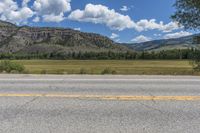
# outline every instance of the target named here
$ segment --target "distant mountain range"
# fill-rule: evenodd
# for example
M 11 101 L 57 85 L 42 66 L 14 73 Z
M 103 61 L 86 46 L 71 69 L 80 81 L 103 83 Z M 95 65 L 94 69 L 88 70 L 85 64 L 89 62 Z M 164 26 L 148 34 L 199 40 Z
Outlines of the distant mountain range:
M 179 38 L 171 39 L 166 39 L 150 41 L 141 43 L 127 44 L 124 45 L 129 46 L 127 47 L 131 48 L 137 51 L 158 51 L 163 50 L 180 49 L 195 48 L 199 49 L 200 48 L 200 44 L 194 44 L 193 42 L 193 38 L 196 36 L 200 36 L 200 34 L 195 34 L 197 35 L 193 35 Z
M 48 27 L 34 27 L 24 26 L 20 27 L 8 22 L 0 21 L 0 53 L 9 53 L 32 54 L 41 54 L 56 53 L 63 52 L 61 53 L 76 52 L 109 52 L 107 51 L 115 52 L 140 51 L 155 51 L 175 49 L 182 49 L 194 47 L 195 48 L 200 48 L 200 44 L 193 44 L 193 37 L 198 35 L 194 35 L 180 38 L 172 39 L 158 40 L 141 43 L 126 44 L 124 43 L 117 43 L 113 41 L 107 37 L 97 34 L 93 33 L 86 33 L 71 29 L 58 28 Z

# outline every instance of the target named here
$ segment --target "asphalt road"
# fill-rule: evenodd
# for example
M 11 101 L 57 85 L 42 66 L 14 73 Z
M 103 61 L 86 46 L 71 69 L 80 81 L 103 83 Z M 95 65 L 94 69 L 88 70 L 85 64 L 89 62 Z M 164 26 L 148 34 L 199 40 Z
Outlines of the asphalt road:
M 155 133 L 159 132 L 166 133 L 199 133 L 200 129 L 200 77 L 183 76 L 96 76 L 44 76 L 22 75 L 0 75 L 0 133 Z

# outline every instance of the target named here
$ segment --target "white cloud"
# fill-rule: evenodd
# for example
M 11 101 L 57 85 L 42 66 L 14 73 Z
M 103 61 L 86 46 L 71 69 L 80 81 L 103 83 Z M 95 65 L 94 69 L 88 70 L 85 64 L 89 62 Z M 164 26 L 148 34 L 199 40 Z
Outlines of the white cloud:
M 81 31 L 81 30 L 80 26 L 79 28 L 74 28 L 74 30 Z
M 25 6 L 24 6 L 20 8 L 17 3 L 18 2 L 16 2 L 12 0 L 1 0 L 0 3 L 0 19 L 2 20 L 11 22 L 19 24 L 22 23 L 26 23 L 28 18 L 31 18 L 34 14 L 34 13 L 29 7 Z
M 115 42 L 121 43 L 120 40 L 121 39 L 116 39 Z
M 155 37 L 160 37 L 162 35 L 160 34 L 155 34 L 157 33 L 153 34 Z
M 63 21 L 65 18 L 63 13 L 61 13 L 58 15 L 51 14 L 47 15 L 43 15 L 42 18 L 43 16 L 43 21 L 48 22 L 58 22 L 56 23 Z
M 33 5 L 29 7 L 28 3 L 32 0 L 22 0 L 21 2 L 21 6 L 19 6 L 17 2 L 14 0 L 0 0 L 0 19 L 3 20 L 8 21 L 19 24 L 27 22 L 27 19 L 33 17 L 33 15 L 37 15 L 36 16 L 33 20 L 33 22 L 39 22 L 41 17 L 43 21 L 48 22 L 59 22 L 64 20 L 65 18 L 64 14 L 67 12 L 71 11 L 71 6 L 70 4 L 71 0 L 34 0 Z
M 137 22 L 135 22 L 127 15 L 123 15 L 117 12 L 113 9 L 109 9 L 108 7 L 101 5 L 99 5 L 87 4 L 84 10 L 82 10 L 78 9 L 72 12 L 68 17 L 71 20 L 73 20 L 81 22 L 91 22 L 97 24 L 104 24 L 110 28 L 111 29 L 120 31 L 126 29 L 135 29 L 135 30 L 140 32 L 142 31 L 153 30 L 157 30 L 165 32 L 170 32 L 181 28 L 179 26 L 176 22 L 172 22 L 165 24 L 161 21 L 157 23 L 155 19 L 149 19 L 151 20 L 143 19 Z
M 192 35 L 192 33 L 184 31 L 179 31 L 181 32 L 172 33 L 164 35 L 164 37 L 162 38 L 167 39 L 174 38 L 178 38 L 186 36 Z
M 27 7 L 27 4 L 31 1 L 29 0 L 23 0 L 22 3 L 22 7 Z
M 32 17 L 34 14 L 34 13 L 31 9 L 27 7 L 24 7 L 16 11 L 10 11 L 9 14 L 4 14 L 8 19 L 16 22 L 19 21 L 17 22 L 22 22 L 28 18 Z
M 119 35 L 114 33 L 112 33 L 110 37 L 111 39 L 115 39 L 119 37 Z
M 158 24 L 155 19 L 147 20 L 148 19 L 145 19 L 141 20 L 136 23 L 138 27 L 140 27 L 141 30 L 140 31 L 155 30 L 155 29 L 158 30 L 165 32 L 170 32 L 174 30 L 180 29 L 179 25 L 175 22 L 171 22 L 166 24 L 164 24 L 161 20 Z
M 33 20 L 33 22 L 39 22 L 40 21 L 40 17 L 36 16 Z
M 132 39 L 131 41 L 134 42 L 138 43 L 145 42 L 152 40 L 152 38 L 144 36 L 145 35 L 141 35 L 139 36 L 138 36 Z
M 49 22 L 59 22 L 64 20 L 65 19 L 64 14 L 65 13 L 71 11 L 71 3 L 70 5 L 71 0 L 35 0 L 34 4 L 33 5 L 34 10 L 36 11 L 38 15 L 41 15 L 44 21 Z
M 128 11 L 130 9 L 126 6 L 123 6 L 119 9 L 122 11 Z
M 87 4 L 84 10 L 80 10 L 78 9 L 72 12 L 68 17 L 71 21 L 72 20 L 83 22 L 91 22 L 97 24 L 104 24 L 110 28 L 115 30 L 119 30 L 120 31 L 125 29 L 136 28 L 137 30 L 137 26 L 135 24 L 127 14 L 126 16 L 118 13 L 113 9 L 111 11 L 108 7 L 101 5 L 99 5 Z
M 33 4 L 29 5 L 31 2 L 32 4 L 31 0 L 21 0 L 20 4 L 18 3 L 14 0 L 0 0 L 0 19 L 3 20 L 8 21 L 19 24 L 24 23 L 28 21 L 28 19 L 33 17 L 32 21 L 35 22 L 43 21 L 46 22 L 60 22 L 67 18 L 71 20 L 83 22 L 89 22 L 97 24 L 103 24 L 110 28 L 110 29 L 115 30 L 121 31 L 127 29 L 133 29 L 140 32 L 142 31 L 153 30 L 158 30 L 164 32 L 171 32 L 180 28 L 177 23 L 173 22 L 172 22 L 165 24 L 161 21 L 157 23 L 155 19 L 149 19 L 151 20 L 144 19 L 140 20 L 137 22 L 133 21 L 128 15 L 124 15 L 117 12 L 113 9 L 109 9 L 108 7 L 101 5 L 88 4 L 86 5 L 84 10 L 82 10 L 78 9 L 72 12 L 71 13 L 68 17 L 66 17 L 66 13 L 70 11 L 71 11 L 71 0 L 33 0 Z M 121 11 L 125 11 L 129 9 L 127 6 L 122 6 Z
M 0 3 L 0 14 L 1 14 L 8 10 L 17 10 L 18 8 L 18 7 L 17 3 L 12 0 L 1 0 Z

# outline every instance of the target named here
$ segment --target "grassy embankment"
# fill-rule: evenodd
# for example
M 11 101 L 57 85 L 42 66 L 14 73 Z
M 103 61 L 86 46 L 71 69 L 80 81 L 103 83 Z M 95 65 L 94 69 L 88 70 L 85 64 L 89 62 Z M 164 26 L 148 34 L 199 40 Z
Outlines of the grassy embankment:
M 153 61 L 141 60 L 133 61 L 113 60 L 16 60 L 13 62 L 19 63 L 25 66 L 27 73 L 34 74 L 106 74 L 110 73 L 115 74 L 135 74 L 156 75 L 196 75 L 200 73 L 198 73 L 193 71 L 192 65 L 190 61 L 170 60 L 159 60 Z

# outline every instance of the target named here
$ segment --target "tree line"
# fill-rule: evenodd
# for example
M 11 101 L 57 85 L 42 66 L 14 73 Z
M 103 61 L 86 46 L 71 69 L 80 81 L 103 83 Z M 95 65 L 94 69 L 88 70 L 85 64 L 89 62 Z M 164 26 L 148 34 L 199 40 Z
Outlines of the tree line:
M 67 52 L 69 53 L 63 52 L 48 53 L 40 54 L 42 53 L 26 54 L 18 53 L 14 54 L 8 53 L 1 53 L 0 55 L 0 59 L 11 59 L 15 60 L 24 59 L 46 59 L 65 60 L 69 59 L 86 60 L 135 60 L 140 59 L 151 60 L 156 59 L 160 60 L 175 59 L 190 59 L 194 60 L 200 59 L 200 50 L 199 50 L 192 48 L 190 49 L 184 49 L 164 50 L 160 51 L 154 52 L 156 51 L 148 52 L 150 51 L 134 52 L 129 52 L 131 51 L 123 52 L 114 52 L 110 51 L 106 52 Z

